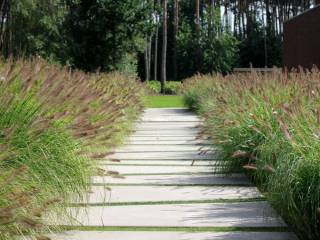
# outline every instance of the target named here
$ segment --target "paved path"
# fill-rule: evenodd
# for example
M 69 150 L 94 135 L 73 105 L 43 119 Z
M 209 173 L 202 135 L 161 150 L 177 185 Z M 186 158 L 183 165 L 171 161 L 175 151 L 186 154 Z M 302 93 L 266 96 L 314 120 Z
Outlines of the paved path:
M 297 240 L 293 234 L 286 231 L 286 225 L 265 200 L 257 188 L 253 186 L 243 174 L 235 173 L 225 176 L 218 171 L 221 165 L 215 157 L 214 149 L 208 140 L 201 140 L 197 138 L 200 130 L 201 121 L 198 117 L 184 109 L 148 109 L 137 124 L 135 133 L 127 139 L 127 144 L 107 159 L 99 162 L 101 168 L 110 171 L 119 172 L 122 176 L 112 177 L 108 176 L 104 177 L 97 176 L 92 179 L 93 185 L 88 197 L 77 206 L 70 208 L 70 213 L 78 220 L 73 224 L 79 230 L 53 236 L 53 240 L 202 240 L 251 240 L 255 239 L 264 240 Z M 89 205 L 85 208 L 80 206 Z

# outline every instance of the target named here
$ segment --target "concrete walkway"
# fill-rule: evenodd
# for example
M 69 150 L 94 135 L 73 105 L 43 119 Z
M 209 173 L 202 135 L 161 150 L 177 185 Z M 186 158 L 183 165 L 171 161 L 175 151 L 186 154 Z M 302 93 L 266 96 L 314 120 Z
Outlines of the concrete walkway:
M 81 201 L 79 205 L 69 209 L 71 215 L 77 220 L 73 226 L 74 230 L 62 234 L 51 236 L 55 240 L 206 240 L 297 240 L 294 234 L 287 232 L 286 225 L 265 200 L 257 188 L 253 186 L 243 174 L 235 173 L 225 176 L 218 171 L 221 166 L 209 141 L 198 138 L 202 122 L 198 117 L 184 109 L 148 109 L 137 124 L 135 133 L 129 137 L 125 146 L 115 151 L 113 155 L 99 162 L 101 168 L 110 171 L 119 172 L 121 176 L 112 177 L 108 176 L 104 177 L 96 176 L 92 178 L 92 187 L 87 199 Z

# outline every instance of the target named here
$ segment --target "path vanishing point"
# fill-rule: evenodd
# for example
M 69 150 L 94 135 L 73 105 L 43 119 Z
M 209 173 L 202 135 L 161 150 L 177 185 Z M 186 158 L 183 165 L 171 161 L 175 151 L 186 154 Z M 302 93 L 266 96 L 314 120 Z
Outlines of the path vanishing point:
M 100 162 L 101 168 L 122 173 L 120 177 L 93 177 L 91 191 L 86 202 L 88 206 L 76 206 L 70 208 L 70 213 L 78 220 L 72 228 L 76 230 L 51 236 L 53 240 L 226 240 L 297 240 L 293 233 L 288 232 L 286 225 L 267 202 L 259 191 L 243 174 L 236 173 L 226 176 L 216 172 L 220 162 L 215 157 L 214 149 L 208 140 L 201 140 L 197 138 L 202 122 L 197 116 L 185 109 L 147 109 L 137 124 L 135 133 L 127 139 L 127 144 L 106 159 Z

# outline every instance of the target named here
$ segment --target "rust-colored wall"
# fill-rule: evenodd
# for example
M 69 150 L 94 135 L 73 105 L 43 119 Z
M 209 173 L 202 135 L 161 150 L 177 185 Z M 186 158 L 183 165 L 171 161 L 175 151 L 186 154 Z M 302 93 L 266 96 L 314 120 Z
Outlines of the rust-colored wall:
M 310 68 L 314 65 L 317 65 L 320 69 L 320 5 L 284 23 L 284 66 L 290 68 L 301 66 L 305 68 Z

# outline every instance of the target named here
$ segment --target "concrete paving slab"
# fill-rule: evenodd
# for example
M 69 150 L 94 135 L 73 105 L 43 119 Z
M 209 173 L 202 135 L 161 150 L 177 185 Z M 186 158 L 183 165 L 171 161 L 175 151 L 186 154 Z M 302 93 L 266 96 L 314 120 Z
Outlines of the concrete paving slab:
M 198 118 L 199 120 L 200 118 L 200 117 L 193 114 L 194 113 L 188 112 L 177 114 L 166 112 L 157 112 L 153 113 L 149 112 L 146 112 L 142 114 L 142 117 L 146 116 L 150 117 L 163 116 L 172 116 L 176 117 L 177 116 L 181 117 L 186 116 L 186 117 L 190 116 L 194 117 L 194 116 Z
M 195 122 L 175 123 L 176 124 L 168 122 L 166 124 L 160 123 L 147 123 L 144 122 L 136 124 L 135 129 L 138 130 L 142 130 L 146 131 L 151 130 L 182 130 L 199 129 L 202 124 L 194 123 Z
M 155 145 L 147 145 L 149 146 L 141 145 L 143 146 L 137 145 L 127 145 L 116 150 L 114 151 L 118 153 L 123 152 L 143 152 L 141 153 L 149 152 L 167 152 L 171 151 L 176 152 L 184 152 L 191 151 L 196 152 L 202 150 L 211 150 L 215 148 L 212 146 L 207 146 L 187 145 L 173 145 L 175 144 L 167 145 L 162 145 L 159 144 Z
M 190 187 L 168 186 L 112 186 L 111 191 L 102 186 L 92 186 L 90 191 L 81 202 L 92 204 L 101 203 L 112 203 L 135 202 L 148 202 L 171 201 L 194 201 L 209 200 L 232 199 L 248 199 L 263 197 L 256 187 L 232 187 L 234 186 L 227 187 L 223 186 L 219 187 L 193 186 Z
M 169 141 L 199 141 L 199 139 L 195 136 L 143 136 L 139 135 L 141 136 L 132 136 L 128 137 L 127 141 L 133 141 L 137 140 L 142 141 L 168 141 L 169 144 Z
M 194 121 L 142 121 L 142 119 L 141 118 L 133 122 L 135 125 L 133 126 L 136 126 L 138 124 L 192 124 L 190 123 L 195 124 L 197 125 L 202 124 L 203 126 L 204 122 L 202 119 Z
M 139 138 L 131 138 L 131 140 L 128 140 L 124 143 L 127 145 L 142 145 L 146 146 L 146 148 L 151 145 L 163 145 L 167 146 L 172 144 L 173 145 L 198 145 L 196 146 L 211 145 L 212 143 L 212 141 L 204 140 L 139 140 Z
M 209 204 L 205 203 L 201 204 L 175 204 L 153 205 L 133 205 L 115 206 L 101 207 L 101 206 L 82 208 L 77 207 L 68 209 L 70 216 L 77 221 L 71 225 L 100 226 L 116 226 L 171 227 L 284 227 L 287 225 L 276 214 L 267 202 L 246 202 L 242 203 L 219 203 Z M 65 219 L 59 219 L 58 222 L 63 225 L 71 224 Z
M 99 168 L 103 169 L 107 171 L 115 171 L 120 173 L 121 174 L 171 174 L 192 173 L 212 173 L 221 170 L 221 168 L 213 166 L 134 166 L 108 165 L 99 165 Z
M 108 157 L 110 159 L 118 159 L 122 160 L 137 159 L 141 160 L 142 159 L 161 159 L 159 160 L 168 159 L 173 159 L 180 160 L 184 159 L 189 160 L 210 160 L 215 158 L 215 154 L 209 152 L 205 154 L 201 155 L 200 155 L 196 152 L 145 152 L 143 153 L 117 153 L 113 154 Z
M 156 129 L 135 129 L 134 132 L 139 133 L 139 132 L 144 133 L 149 133 L 154 134 L 154 133 L 158 134 L 162 134 L 167 135 L 172 133 L 176 133 L 176 135 L 180 135 L 178 134 L 181 133 L 192 134 L 197 133 L 202 130 L 199 128 L 195 128 L 195 127 L 193 128 L 182 128 L 168 129 L 164 128 Z
M 178 117 L 182 118 L 180 117 L 184 117 L 188 118 L 191 117 L 197 120 L 197 121 L 201 121 L 201 119 L 197 116 L 193 115 L 195 114 L 189 113 L 176 114 L 164 113 L 145 113 L 141 116 L 140 121 L 143 121 L 143 118 L 147 117 L 148 118 L 164 117 L 165 118 L 170 117 L 174 118 Z
M 211 160 L 213 161 L 203 160 L 199 160 L 195 161 L 189 160 L 123 160 L 119 162 L 114 162 L 106 160 L 104 161 L 99 161 L 98 164 L 101 165 L 133 165 L 137 166 L 146 165 L 154 165 L 171 166 L 169 165 L 189 166 L 193 165 L 194 166 L 217 166 L 223 164 L 223 161 L 217 161 Z
M 196 122 L 192 121 L 190 122 L 181 123 L 172 121 L 172 122 L 142 122 L 136 121 L 136 125 L 134 125 L 138 127 L 141 126 L 148 126 L 146 127 L 150 126 L 159 125 L 166 126 L 171 125 L 179 127 L 180 126 L 196 126 Z M 203 120 L 199 120 L 201 121 L 197 121 L 197 122 L 201 122 L 202 124 Z
M 191 115 L 187 115 L 183 116 L 181 115 L 154 115 L 156 116 L 150 115 L 144 115 L 140 120 L 140 121 L 151 122 L 201 122 L 199 118 L 195 116 Z
M 136 231 L 73 231 L 63 233 L 49 236 L 54 240 L 298 240 L 293 233 L 273 232 L 186 232 L 168 231 L 169 232 Z
M 157 176 L 147 175 L 126 176 L 123 178 L 115 178 L 108 176 L 103 177 L 99 176 L 92 177 L 92 182 L 98 184 L 147 184 L 153 185 L 151 184 L 158 185 L 251 185 L 251 183 L 248 179 L 244 174 L 233 174 L 226 176 L 222 174 L 187 174 L 183 175 L 155 175 Z
M 168 129 L 170 130 L 146 130 L 148 131 L 143 130 L 139 130 L 135 131 L 132 135 L 133 137 L 136 136 L 194 136 L 199 134 L 201 130 L 197 129 L 192 129 L 172 130 Z
M 177 131 L 192 131 L 196 130 L 201 131 L 201 129 L 199 124 L 194 124 L 191 126 L 186 126 L 180 125 L 182 126 L 168 125 L 156 124 L 144 126 L 143 127 L 143 123 L 141 126 L 137 126 L 135 129 L 135 131 L 170 131 L 168 130 Z
M 148 116 L 148 117 L 165 116 L 174 116 L 174 117 L 178 116 L 182 117 L 180 116 L 187 116 L 185 117 L 191 116 L 195 116 L 194 114 L 190 112 L 186 112 L 177 114 L 168 112 L 146 112 L 142 114 L 142 117 Z M 196 117 L 198 117 L 197 115 Z

